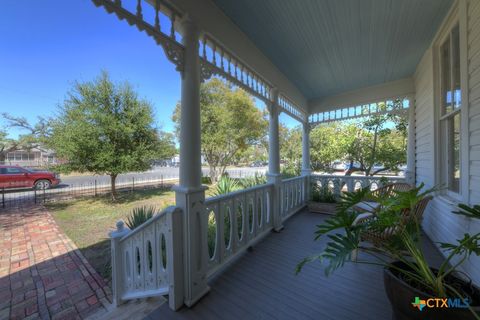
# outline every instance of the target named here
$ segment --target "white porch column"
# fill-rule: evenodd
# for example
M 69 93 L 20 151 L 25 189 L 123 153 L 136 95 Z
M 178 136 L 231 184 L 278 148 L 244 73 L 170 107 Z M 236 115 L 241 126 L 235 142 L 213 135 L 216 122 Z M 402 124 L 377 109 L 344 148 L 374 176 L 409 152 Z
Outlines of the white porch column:
M 407 168 L 405 174 L 406 182 L 412 185 L 416 183 L 416 172 L 415 174 L 416 166 L 416 130 L 415 107 L 415 100 L 412 96 L 409 100 L 408 123 L 408 133 L 407 156 Z
M 307 121 L 303 123 L 302 138 L 302 164 L 301 175 L 305 177 L 303 188 L 306 202 L 310 200 L 310 177 L 311 173 L 310 156 L 310 132 L 311 128 L 307 119 Z
M 283 228 L 281 214 L 282 207 L 281 187 L 280 160 L 279 133 L 279 116 L 280 112 L 278 104 L 278 89 L 272 89 L 271 94 L 271 101 L 267 107 L 269 112 L 269 163 L 267 176 L 268 182 L 274 184 L 274 191 L 272 197 L 272 204 L 273 222 L 274 230 L 278 232 Z
M 184 69 L 182 74 L 181 97 L 180 144 L 180 184 L 174 187 L 176 194 L 176 205 L 182 209 L 183 215 L 183 262 L 184 302 L 187 306 L 191 306 L 210 290 L 207 284 L 207 259 L 208 255 L 207 246 L 207 222 L 204 203 L 206 187 L 201 185 L 201 141 L 200 118 L 200 64 L 198 52 L 199 48 L 199 31 L 194 23 L 187 18 L 180 24 L 183 31 L 182 40 L 185 48 L 184 55 Z
M 308 122 L 303 122 L 302 139 L 302 175 L 310 175 L 311 171 L 310 162 L 310 126 Z

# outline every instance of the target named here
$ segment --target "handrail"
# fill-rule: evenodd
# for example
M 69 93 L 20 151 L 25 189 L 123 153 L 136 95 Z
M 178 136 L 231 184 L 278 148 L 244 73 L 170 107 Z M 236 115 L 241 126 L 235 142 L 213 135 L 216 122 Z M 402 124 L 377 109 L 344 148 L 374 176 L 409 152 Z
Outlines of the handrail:
M 328 178 L 348 179 L 369 180 L 379 180 L 383 178 L 387 178 L 390 182 L 390 180 L 400 181 L 405 180 L 405 177 L 397 176 L 399 177 L 389 176 L 381 176 L 383 177 L 375 176 L 360 176 L 334 175 L 333 175 L 312 174 L 311 177 Z
M 298 176 L 289 178 L 285 179 L 282 179 L 282 182 L 285 182 L 283 183 L 287 182 L 300 180 L 306 177 L 304 176 Z
M 206 199 L 205 202 L 207 204 L 219 201 L 226 200 L 230 199 L 242 194 L 274 186 L 272 183 L 267 183 L 248 188 L 235 191 L 225 194 L 214 196 Z

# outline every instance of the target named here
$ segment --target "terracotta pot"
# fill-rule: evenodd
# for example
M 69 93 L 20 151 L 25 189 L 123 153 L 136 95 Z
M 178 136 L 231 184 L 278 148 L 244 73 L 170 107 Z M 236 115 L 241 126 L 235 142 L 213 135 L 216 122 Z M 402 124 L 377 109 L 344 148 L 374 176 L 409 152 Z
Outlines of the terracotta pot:
M 423 307 L 422 311 L 412 305 L 417 296 L 418 298 L 426 301 L 429 298 L 436 298 L 411 286 L 397 276 L 398 271 L 393 268 L 384 268 L 384 284 L 386 292 L 392 306 L 392 319 L 397 320 L 422 320 L 426 319 L 445 320 L 465 320 L 476 319 L 468 308 L 433 308 Z M 480 288 L 473 286 L 472 292 L 476 299 L 480 299 Z M 398 268 L 409 268 L 401 262 L 393 262 Z M 475 311 L 480 315 L 480 306 L 472 306 Z M 451 276 L 461 283 L 465 283 L 466 288 L 469 284 L 453 276 Z M 438 270 L 431 268 L 434 272 Z
M 319 213 L 329 214 L 331 215 L 335 214 L 337 205 L 336 203 L 323 203 L 319 202 L 309 201 L 308 204 L 308 208 L 310 212 Z

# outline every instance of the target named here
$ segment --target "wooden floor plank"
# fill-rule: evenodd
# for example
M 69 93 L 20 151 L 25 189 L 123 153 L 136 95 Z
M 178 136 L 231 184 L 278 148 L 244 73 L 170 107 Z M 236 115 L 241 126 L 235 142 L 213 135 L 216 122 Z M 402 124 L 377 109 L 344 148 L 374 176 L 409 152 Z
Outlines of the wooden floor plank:
M 321 250 L 327 240 L 313 241 L 315 226 L 329 217 L 304 211 L 295 215 L 285 223 L 285 228 L 282 232 L 269 235 L 250 252 L 246 253 L 211 282 L 211 292 L 192 308 L 183 308 L 178 312 L 171 311 L 166 303 L 148 316 L 148 320 L 159 319 L 185 320 L 196 319 L 342 319 L 348 320 L 367 319 L 391 319 L 391 309 L 383 287 L 382 268 L 349 263 L 329 277 L 325 276 L 322 266 L 316 263 L 307 265 L 299 275 L 294 274 L 296 264 L 303 258 Z M 428 238 L 426 244 L 429 259 L 435 264 L 441 263 L 442 258 Z

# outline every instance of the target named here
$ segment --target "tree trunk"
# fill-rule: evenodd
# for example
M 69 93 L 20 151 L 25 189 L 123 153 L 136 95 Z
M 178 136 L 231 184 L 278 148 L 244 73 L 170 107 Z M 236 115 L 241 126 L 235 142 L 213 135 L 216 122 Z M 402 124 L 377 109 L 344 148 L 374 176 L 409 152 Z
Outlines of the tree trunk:
M 209 173 L 212 184 L 218 182 L 218 174 L 216 166 L 211 166 L 210 164 L 210 168 Z
M 117 197 L 116 186 L 116 182 L 117 174 L 110 174 L 111 184 L 111 197 L 113 201 L 115 201 Z

